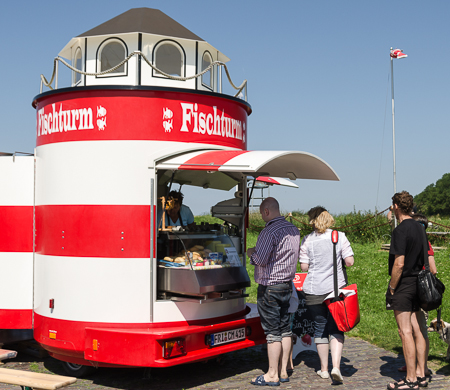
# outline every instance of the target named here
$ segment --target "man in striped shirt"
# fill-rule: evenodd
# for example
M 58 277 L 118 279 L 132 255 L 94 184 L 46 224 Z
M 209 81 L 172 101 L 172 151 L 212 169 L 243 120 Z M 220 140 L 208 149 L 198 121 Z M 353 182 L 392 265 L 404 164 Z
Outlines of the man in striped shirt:
M 290 327 L 289 301 L 292 293 L 292 281 L 295 276 L 297 262 L 299 258 L 300 238 L 299 230 L 292 224 L 288 222 L 280 214 L 279 205 L 276 199 L 269 197 L 264 200 L 259 208 L 262 218 L 266 223 L 257 240 L 256 247 L 247 249 L 247 254 L 250 258 L 250 264 L 255 266 L 255 280 L 258 284 L 257 305 L 262 327 L 266 335 L 269 364 L 269 370 L 265 375 L 261 375 L 250 383 L 256 385 L 263 385 L 276 386 L 283 382 L 288 382 L 289 380 L 286 370 L 292 342 L 292 331 Z M 278 364 L 280 356 L 282 356 L 281 372 L 278 372 Z

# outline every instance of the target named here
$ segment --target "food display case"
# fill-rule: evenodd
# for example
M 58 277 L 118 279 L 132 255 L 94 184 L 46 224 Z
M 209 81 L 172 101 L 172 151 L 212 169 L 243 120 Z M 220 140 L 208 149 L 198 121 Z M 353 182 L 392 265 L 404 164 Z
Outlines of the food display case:
M 170 299 L 174 300 L 187 299 L 192 299 L 204 301 L 238 298 L 245 296 L 244 289 L 250 286 L 250 280 L 243 262 L 240 245 L 236 247 L 234 243 L 240 243 L 239 237 L 227 235 L 222 230 L 203 232 L 190 232 L 173 229 L 173 231 L 160 232 L 158 240 L 158 291 L 160 299 Z

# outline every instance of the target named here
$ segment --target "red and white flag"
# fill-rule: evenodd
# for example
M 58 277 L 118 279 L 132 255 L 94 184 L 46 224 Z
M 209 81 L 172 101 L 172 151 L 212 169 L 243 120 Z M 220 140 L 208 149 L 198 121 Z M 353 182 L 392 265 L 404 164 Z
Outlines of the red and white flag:
M 390 57 L 394 58 L 398 58 L 398 59 L 402 58 L 406 58 L 407 56 L 408 55 L 402 52 L 404 51 L 400 49 L 396 49 L 392 50 L 391 48 L 390 53 Z

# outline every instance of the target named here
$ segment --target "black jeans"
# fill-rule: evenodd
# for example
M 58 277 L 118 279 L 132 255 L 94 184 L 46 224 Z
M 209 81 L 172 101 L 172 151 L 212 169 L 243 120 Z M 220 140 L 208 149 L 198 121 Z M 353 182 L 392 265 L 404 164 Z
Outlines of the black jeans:
M 260 317 L 262 327 L 266 336 L 267 343 L 276 342 L 281 342 L 283 337 L 292 337 L 292 332 L 290 325 L 289 301 L 292 293 L 292 284 L 290 282 L 269 286 L 259 285 L 257 293 L 257 306 Z

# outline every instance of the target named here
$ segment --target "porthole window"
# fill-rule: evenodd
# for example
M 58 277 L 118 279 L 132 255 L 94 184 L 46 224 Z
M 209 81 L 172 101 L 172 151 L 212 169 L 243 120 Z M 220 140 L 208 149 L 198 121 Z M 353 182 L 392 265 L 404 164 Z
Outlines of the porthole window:
M 184 53 L 179 45 L 174 42 L 165 41 L 159 44 L 156 49 L 154 57 L 155 59 L 155 64 L 156 68 L 172 76 L 176 76 L 181 77 L 185 75 L 184 68 Z M 163 76 L 160 72 L 155 72 L 155 75 Z
M 213 68 L 210 68 L 207 72 L 202 75 L 202 85 L 203 85 L 210 89 L 213 89 Z M 209 67 L 213 61 L 212 62 L 212 57 L 209 52 L 205 52 L 203 55 L 202 60 L 202 71 Z
M 75 52 L 75 55 L 73 59 L 73 67 L 82 71 L 83 70 L 82 63 L 82 52 L 80 47 L 78 47 Z M 78 85 L 81 81 L 81 73 L 80 73 L 73 71 L 73 75 L 72 80 L 73 85 Z
M 119 64 L 126 58 L 127 54 L 127 49 L 125 45 L 121 40 L 117 39 L 109 39 L 102 44 L 99 50 L 98 55 L 99 64 L 98 71 L 103 72 L 111 69 Z M 123 75 L 126 75 L 126 63 L 121 66 L 113 71 L 101 76 L 103 77 Z

